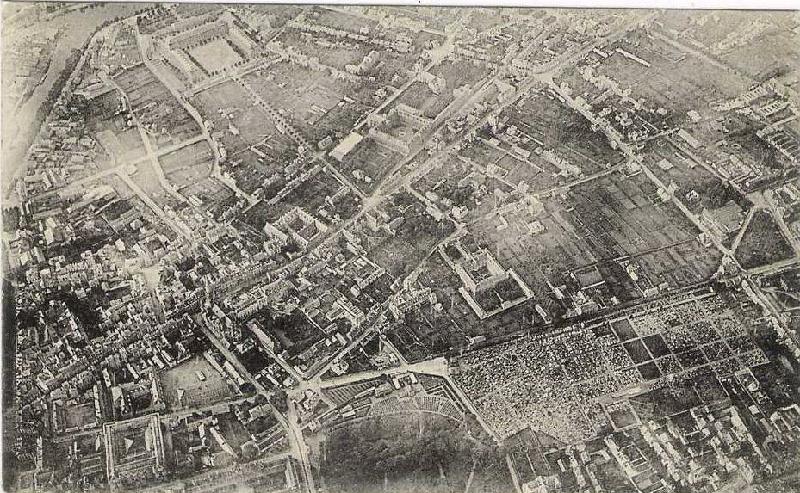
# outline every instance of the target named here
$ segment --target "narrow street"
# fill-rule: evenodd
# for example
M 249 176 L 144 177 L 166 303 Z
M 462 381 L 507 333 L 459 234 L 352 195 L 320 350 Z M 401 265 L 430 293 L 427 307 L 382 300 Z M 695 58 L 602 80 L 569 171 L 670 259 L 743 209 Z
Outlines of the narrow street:
M 179 90 L 172 85 L 170 81 L 147 56 L 147 41 L 144 37 L 134 23 L 133 28 L 136 34 L 137 45 L 139 49 L 139 53 L 147 67 L 169 91 L 173 97 L 192 117 L 198 125 L 201 132 L 195 139 L 207 141 L 214 155 L 211 171 L 211 176 L 230 189 L 238 196 L 243 198 L 249 202 L 252 206 L 256 201 L 254 198 L 237 187 L 231 180 L 227 180 L 221 176 L 220 164 L 222 159 L 218 143 L 212 138 L 200 112 L 194 106 L 189 103 L 188 98 L 180 94 Z
M 121 170 L 115 169 L 117 175 L 155 214 L 159 218 L 179 235 L 183 237 L 190 245 L 195 242 L 192 232 L 186 225 L 174 218 L 168 216 L 160 206 L 137 184 L 132 180 L 128 174 Z
M 665 9 L 517 9 L 296 5 L 53 5 L 13 7 L 2 24 L 16 35 L 8 47 L 9 154 L 5 241 L 8 372 L 9 471 L 4 490 L 171 490 L 202 493 L 242 490 L 281 493 L 395 493 L 408 490 L 474 493 L 639 490 L 761 489 L 783 482 L 800 444 L 797 378 L 800 248 L 798 175 L 800 104 L 791 42 L 800 32 L 800 16 L 789 13 L 688 12 Z
M 302 433 L 298 426 L 298 420 L 292 399 L 288 399 L 288 414 L 286 418 L 273 407 L 273 413 L 286 429 L 292 455 L 300 461 L 303 473 L 303 481 L 309 493 L 316 493 L 310 462 L 307 455 L 307 446 L 303 440 Z M 204 320 L 199 325 L 204 334 L 212 343 L 246 380 L 252 384 L 259 393 L 268 394 L 266 388 L 255 379 L 236 356 L 226 347 L 206 324 Z

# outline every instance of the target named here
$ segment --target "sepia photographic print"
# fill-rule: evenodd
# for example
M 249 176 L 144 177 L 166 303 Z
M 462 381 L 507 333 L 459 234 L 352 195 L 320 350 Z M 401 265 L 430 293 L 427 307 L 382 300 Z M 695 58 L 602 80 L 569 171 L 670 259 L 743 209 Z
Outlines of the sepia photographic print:
M 2 9 L 2 460 L 4 492 L 304 493 L 800 493 L 800 14 L 795 11 L 328 5 L 3 2 Z

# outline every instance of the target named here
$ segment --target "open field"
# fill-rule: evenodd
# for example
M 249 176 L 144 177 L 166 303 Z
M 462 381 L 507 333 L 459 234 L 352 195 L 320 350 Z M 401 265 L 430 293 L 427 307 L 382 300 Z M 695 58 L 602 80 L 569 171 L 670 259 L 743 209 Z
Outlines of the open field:
M 754 216 L 743 236 L 735 255 L 745 269 L 754 268 L 790 258 L 794 255 L 793 249 L 780 230 L 771 214 L 766 211 L 757 211 Z
M 202 180 L 210 174 L 213 161 L 213 154 L 207 142 L 201 141 L 178 150 L 159 158 L 162 169 L 168 180 L 175 184 L 177 187 L 182 188 Z
M 679 49 L 667 42 L 639 31 L 634 33 L 624 41 L 617 42 L 620 47 L 649 63 L 648 68 L 617 53 L 602 62 L 597 73 L 612 77 L 638 97 L 644 97 L 654 105 L 664 107 L 678 114 L 684 114 L 689 110 L 706 106 L 711 102 L 734 96 L 746 90 L 749 83 L 719 67 L 714 66 L 703 59 Z
M 173 409 L 184 407 L 190 408 L 212 404 L 223 400 L 233 395 L 222 375 L 211 366 L 206 359 L 198 355 L 159 375 L 164 389 L 165 399 L 169 407 Z M 182 389 L 184 393 L 181 407 L 178 397 L 178 391 Z M 206 380 L 199 380 L 198 373 L 202 373 Z
M 334 78 L 328 72 L 309 69 L 287 62 L 280 62 L 271 66 L 267 72 L 260 75 L 256 72 L 243 78 L 261 97 L 280 112 L 284 113 L 284 118 L 312 143 L 316 143 L 328 135 L 346 134 L 350 129 L 357 118 L 368 109 L 366 98 L 359 95 L 362 85 Z
M 402 154 L 379 144 L 371 138 L 365 138 L 348 153 L 340 164 L 337 164 L 337 168 L 347 175 L 352 176 L 359 172 L 365 178 L 353 180 L 360 189 L 365 192 L 372 192 L 378 184 L 386 175 L 395 163 L 403 159 Z
M 557 286 L 574 283 L 574 275 L 583 268 L 597 265 L 605 282 L 601 298 L 609 302 L 611 295 L 621 301 L 637 297 L 647 287 L 665 282 L 671 287 L 686 286 L 709 278 L 716 269 L 720 254 L 701 245 L 696 239 L 698 232 L 673 204 L 660 202 L 656 197 L 653 185 L 640 175 L 630 178 L 613 175 L 574 188 L 565 196 L 544 201 L 540 208 L 529 209 L 522 203 L 504 213 L 487 215 L 474 223 L 474 233 L 479 243 L 494 245 L 500 262 L 514 268 L 533 290 L 545 298 L 549 285 Z M 637 265 L 641 288 L 616 264 L 622 259 Z M 537 220 L 543 230 L 532 235 L 529 224 Z M 579 282 L 578 289 L 587 288 Z
M 206 72 L 211 73 L 217 73 L 234 65 L 242 60 L 240 56 L 230 45 L 226 39 L 219 38 L 191 49 L 190 51 L 194 58 L 197 59 Z
M 432 414 L 410 412 L 355 421 L 331 432 L 325 444 L 324 456 L 329 458 L 321 464 L 322 478 L 329 490 L 341 493 L 372 492 L 377 488 L 394 493 L 413 491 L 440 492 L 462 490 L 468 483 L 478 491 L 500 491 L 511 486 L 511 479 L 505 463 L 497 452 L 488 443 L 475 440 L 472 434 L 480 431 Z

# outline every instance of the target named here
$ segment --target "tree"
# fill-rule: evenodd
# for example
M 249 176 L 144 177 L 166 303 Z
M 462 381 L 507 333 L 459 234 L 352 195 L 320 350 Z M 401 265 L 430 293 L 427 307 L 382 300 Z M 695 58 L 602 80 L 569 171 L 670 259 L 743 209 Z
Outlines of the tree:
M 246 441 L 241 447 L 242 461 L 247 462 L 256 459 L 259 453 L 258 449 L 256 445 L 253 441 Z

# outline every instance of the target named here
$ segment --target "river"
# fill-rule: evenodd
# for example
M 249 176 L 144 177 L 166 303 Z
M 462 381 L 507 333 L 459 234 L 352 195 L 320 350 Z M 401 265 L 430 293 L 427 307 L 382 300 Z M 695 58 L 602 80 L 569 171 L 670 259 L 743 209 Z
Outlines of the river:
M 3 30 L 3 44 L 6 45 L 12 37 L 45 32 L 52 29 L 63 29 L 63 33 L 60 37 L 52 54 L 52 61 L 44 78 L 24 105 L 15 109 L 11 104 L 3 104 L 1 132 L 2 166 L 2 180 L 3 198 L 7 199 L 13 188 L 14 178 L 24 175 L 25 169 L 24 157 L 37 134 L 41 122 L 36 121 L 37 110 L 46 102 L 49 92 L 64 69 L 72 49 L 81 48 L 103 23 L 118 17 L 126 17 L 147 6 L 143 4 L 108 2 L 86 10 L 74 7 L 70 10 L 41 21 L 29 22 L 25 25 L 17 25 Z M 21 2 L 13 4 L 14 11 L 9 15 L 5 4 L 3 11 L 4 22 L 22 9 L 21 5 L 27 5 Z M 2 81 L 4 93 L 8 81 L 14 74 L 3 73 Z

